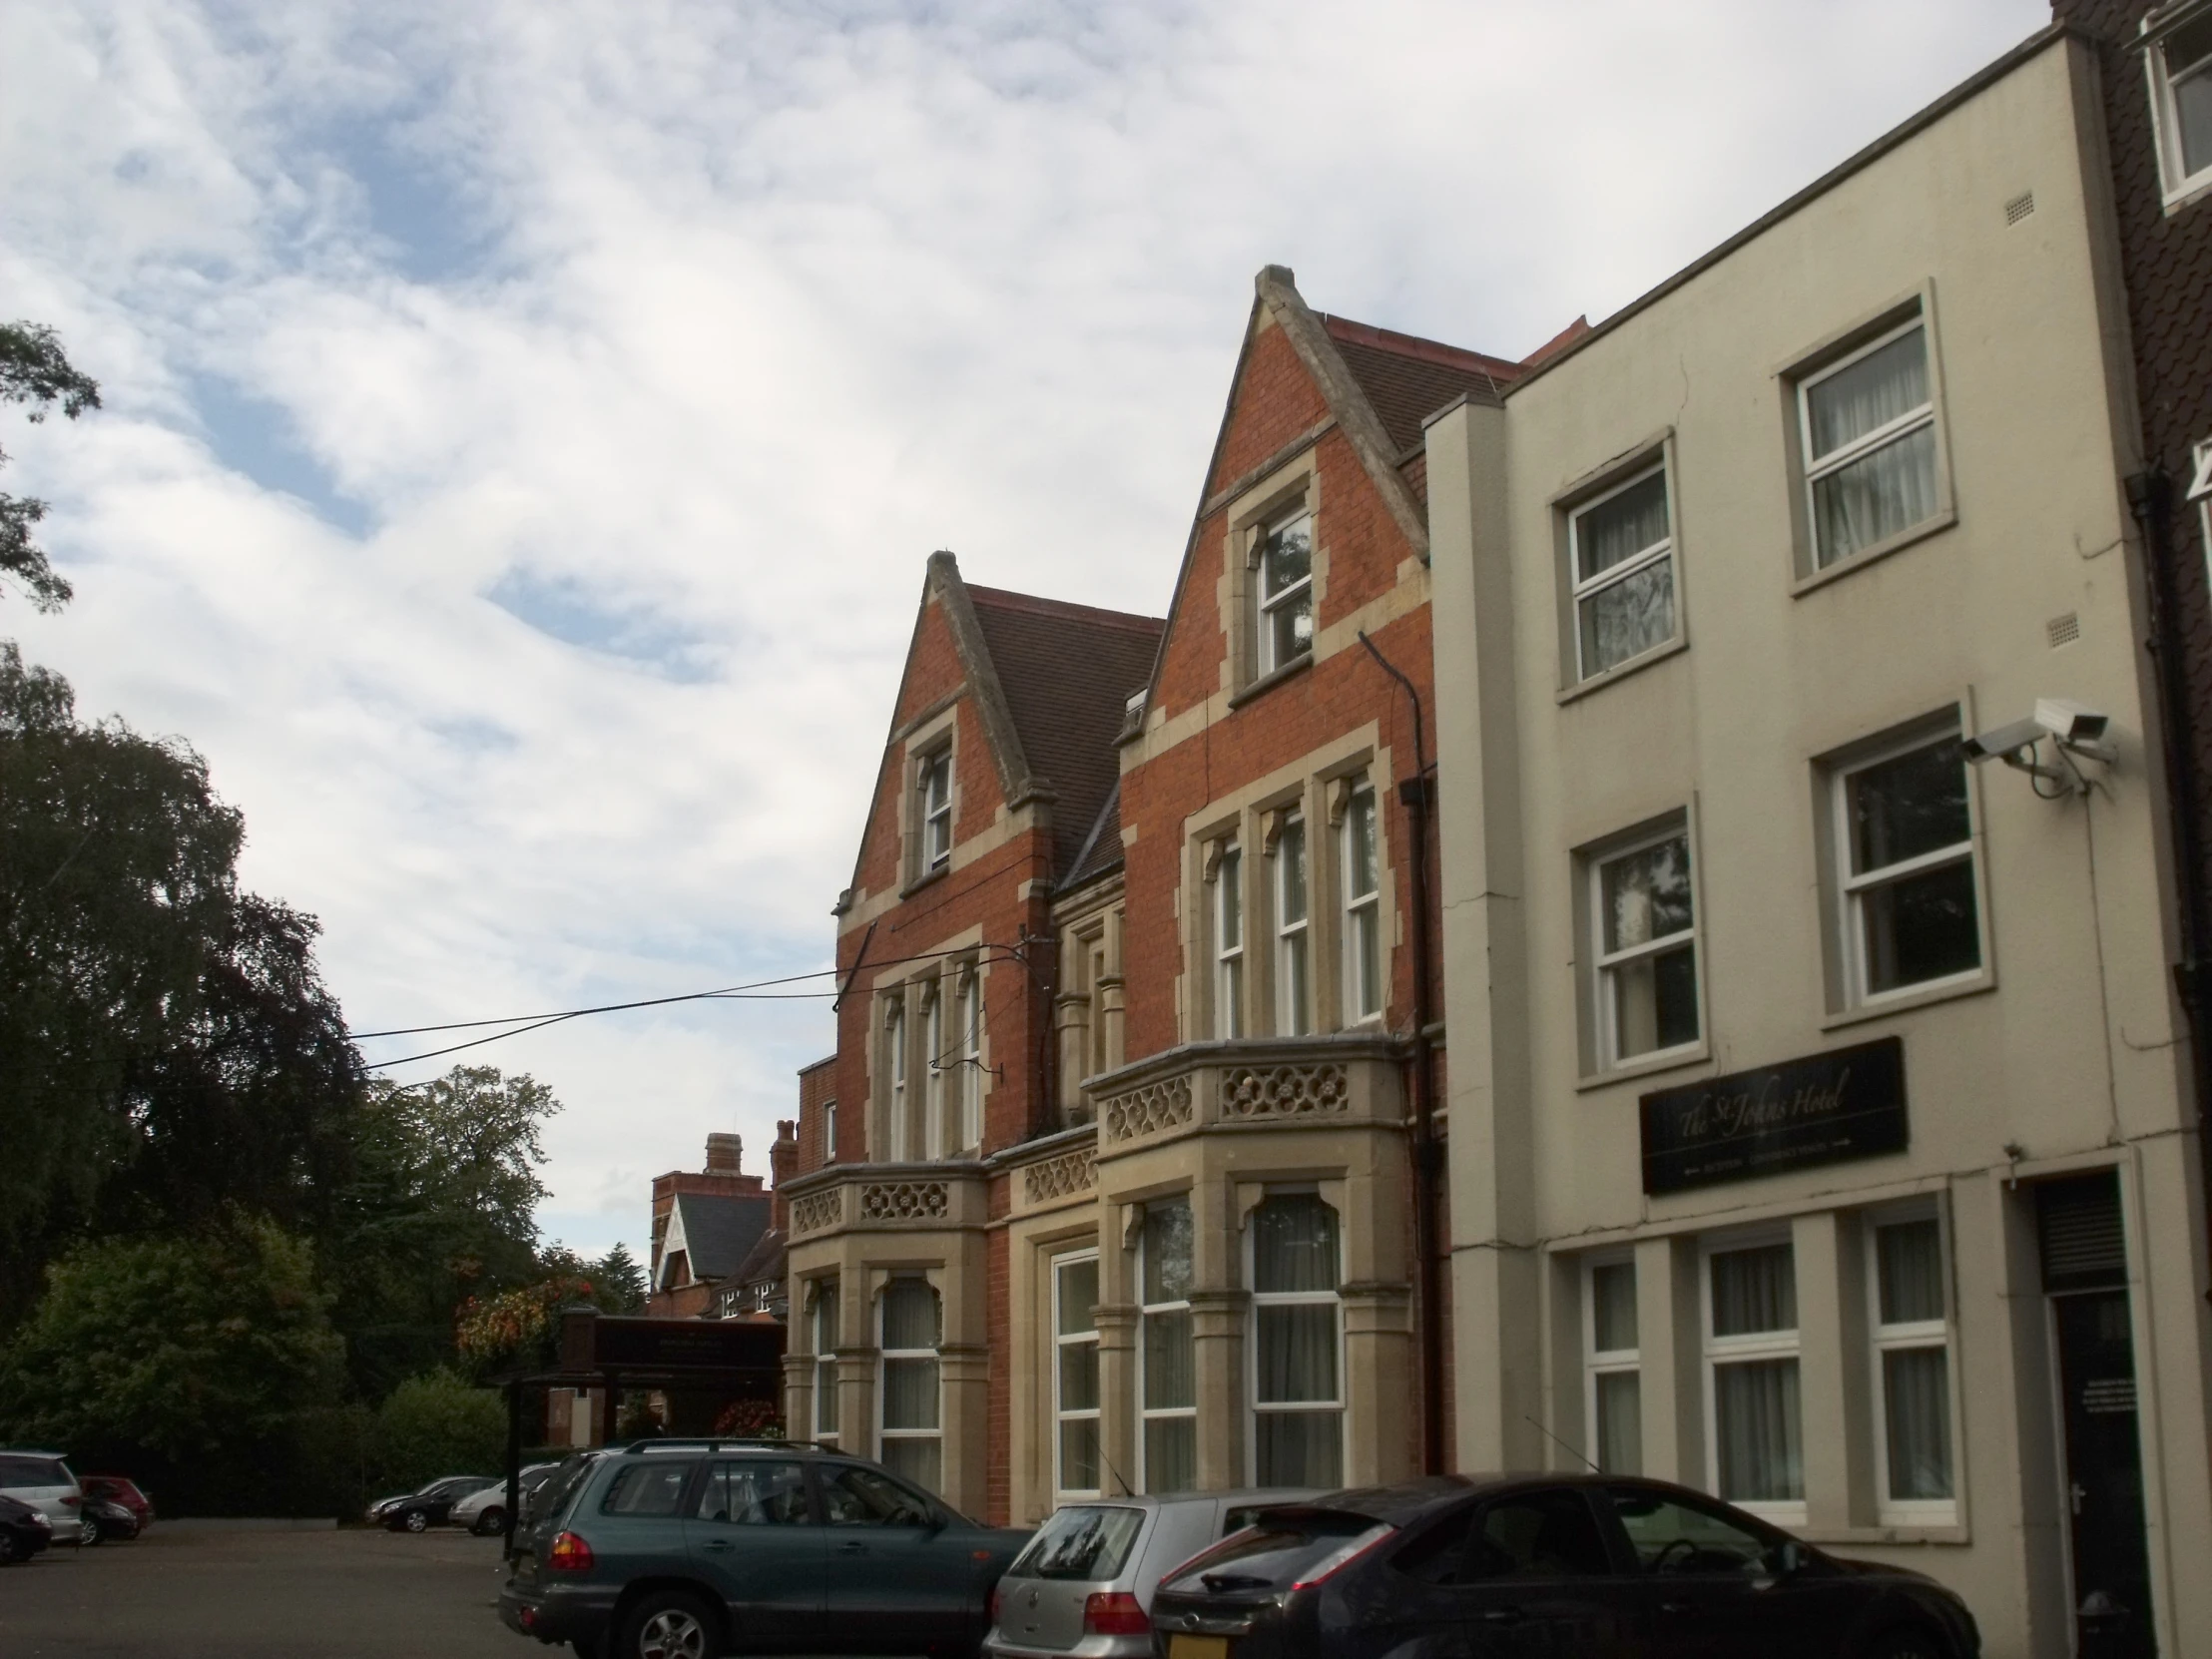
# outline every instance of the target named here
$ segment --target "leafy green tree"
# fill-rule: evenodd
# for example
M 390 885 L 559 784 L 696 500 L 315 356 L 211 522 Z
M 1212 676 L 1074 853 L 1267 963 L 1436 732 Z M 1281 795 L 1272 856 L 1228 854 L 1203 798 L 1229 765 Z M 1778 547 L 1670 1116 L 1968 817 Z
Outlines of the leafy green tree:
M 0 402 L 30 405 L 27 418 L 36 423 L 57 403 L 70 420 L 101 404 L 97 383 L 71 366 L 52 328 L 26 321 L 0 324 Z M 44 500 L 0 493 L 0 574 L 20 584 L 39 611 L 57 611 L 73 596 L 69 583 L 52 570 L 46 554 L 31 540 L 31 529 L 48 511 Z M 0 465 L 5 465 L 6 455 L 0 450 Z
M 269 1220 L 240 1213 L 193 1233 L 94 1242 L 72 1252 L 48 1269 L 48 1291 L 0 1361 L 0 1436 L 68 1448 L 86 1463 L 131 1467 L 177 1509 L 224 1512 L 283 1501 L 282 1472 L 291 1460 L 303 1409 L 329 1399 L 342 1382 L 342 1344 L 331 1329 L 310 1246 Z
M 372 1465 L 375 1483 L 386 1493 L 408 1491 L 440 1476 L 460 1473 L 495 1474 L 505 1467 L 506 1415 L 503 1397 L 497 1390 L 477 1386 L 457 1373 L 441 1368 L 400 1382 L 378 1408 L 373 1435 Z

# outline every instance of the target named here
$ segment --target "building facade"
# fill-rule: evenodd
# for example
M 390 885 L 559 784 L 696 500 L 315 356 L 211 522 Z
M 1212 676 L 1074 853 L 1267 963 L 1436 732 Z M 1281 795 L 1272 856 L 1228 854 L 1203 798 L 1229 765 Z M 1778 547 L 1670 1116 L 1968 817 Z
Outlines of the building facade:
M 1456 395 L 1493 401 L 1520 366 L 1310 311 L 1286 271 L 1262 273 L 1236 373 L 1165 623 L 966 586 L 949 554 L 934 555 L 852 886 L 838 902 L 838 1050 L 802 1080 L 801 1172 L 792 1183 L 787 1410 L 795 1429 L 872 1453 L 994 1519 L 1032 1520 L 1084 1492 L 1388 1480 L 1445 1456 L 1443 1418 L 1441 1249 L 1424 1299 L 1420 1234 L 1441 1238 L 1428 1123 L 1416 841 L 1427 799 L 1419 735 L 1431 677 L 1421 414 Z
M 1761 1511 L 1816 1540 L 1924 1569 L 1964 1592 L 1994 1654 L 2212 1652 L 2212 1584 L 2194 1567 L 2212 1533 L 2205 1197 L 2186 1025 L 2167 967 L 2181 956 L 2173 847 L 2141 541 L 2128 505 L 2139 431 L 2095 47 L 2049 30 L 1520 379 L 1427 425 L 1442 806 L 1458 1456 L 1462 1466 L 1601 1466 L 1674 1478 Z
M 739 1292 L 747 1281 L 742 1271 L 775 1229 L 777 1201 L 758 1176 L 742 1171 L 742 1138 L 728 1131 L 708 1134 L 703 1170 L 667 1172 L 653 1179 L 647 1313 L 658 1318 L 712 1317 L 725 1311 L 726 1293 Z M 777 1154 L 789 1157 L 790 1124 L 781 1124 Z

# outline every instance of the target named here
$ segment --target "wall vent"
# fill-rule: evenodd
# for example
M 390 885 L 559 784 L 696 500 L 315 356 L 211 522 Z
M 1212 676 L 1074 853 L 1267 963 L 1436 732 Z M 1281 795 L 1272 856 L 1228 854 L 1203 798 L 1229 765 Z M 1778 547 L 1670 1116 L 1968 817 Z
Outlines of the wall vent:
M 2004 218 L 2008 226 L 2015 225 L 2031 215 L 2036 208 L 2032 191 L 2027 191 L 2009 200 L 2004 205 Z
M 2049 645 L 2053 649 L 2074 643 L 2080 638 L 2080 626 L 2077 612 L 2068 612 L 2047 620 L 2046 629 Z

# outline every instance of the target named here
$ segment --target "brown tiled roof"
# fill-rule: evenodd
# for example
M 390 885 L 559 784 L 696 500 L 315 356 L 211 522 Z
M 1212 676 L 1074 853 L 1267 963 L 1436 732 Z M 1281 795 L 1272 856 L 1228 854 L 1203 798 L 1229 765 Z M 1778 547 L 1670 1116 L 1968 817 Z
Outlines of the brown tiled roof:
M 1058 796 L 1053 808 L 1055 876 L 1071 869 L 1118 778 L 1118 739 L 1128 698 L 1148 685 L 1164 621 L 970 585 L 966 588 L 1029 767 Z
M 1400 455 L 1421 441 L 1423 419 L 1462 394 L 1495 404 L 1502 389 L 1522 372 L 1520 364 L 1330 314 L 1320 318 Z

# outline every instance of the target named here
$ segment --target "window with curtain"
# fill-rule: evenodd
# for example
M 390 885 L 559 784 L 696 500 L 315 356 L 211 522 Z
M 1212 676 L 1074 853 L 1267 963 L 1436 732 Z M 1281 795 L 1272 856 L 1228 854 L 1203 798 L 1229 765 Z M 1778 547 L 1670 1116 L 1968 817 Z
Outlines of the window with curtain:
M 2160 145 L 2161 172 L 2166 196 L 2171 199 L 2205 184 L 2212 173 L 2212 11 L 2208 11 L 2159 37 L 2151 46 L 2149 66 Z
M 1099 1343 L 1093 1311 L 1098 1300 L 1099 1262 L 1095 1252 L 1058 1258 L 1053 1261 L 1053 1369 L 1056 1488 L 1062 1496 L 1097 1496 L 1101 1485 Z
M 1804 1493 L 1800 1401 L 1799 1342 L 1793 1247 L 1787 1243 L 1715 1251 L 1706 1258 L 1706 1361 L 1712 1441 L 1711 1468 L 1717 1495 L 1784 1522 L 1802 1521 Z
M 958 1062 L 954 1075 L 958 1142 L 954 1150 L 979 1149 L 982 1136 L 980 1036 L 981 1002 L 979 975 L 971 964 L 960 974 L 955 1009 L 958 1034 Z
M 1258 672 L 1265 675 L 1311 652 L 1313 631 L 1312 558 L 1312 517 L 1300 511 L 1265 528 L 1259 535 L 1257 600 Z
M 1635 1263 L 1630 1259 L 1590 1263 L 1585 1275 L 1588 1441 L 1594 1459 L 1604 1473 L 1641 1474 L 1640 1356 Z
M 1685 828 L 1674 828 L 1657 838 L 1592 862 L 1599 1064 L 1609 1066 L 1698 1043 L 1701 1033 L 1698 993 L 1696 923 L 1689 841 Z
M 1382 1014 L 1384 995 L 1380 902 L 1380 830 L 1375 790 L 1364 782 L 1352 791 L 1346 806 L 1342 830 L 1344 913 L 1342 944 L 1344 954 L 1343 993 L 1346 1023 L 1356 1023 Z
M 1197 1486 L 1195 1362 L 1190 1297 L 1193 1278 L 1192 1215 L 1187 1197 L 1146 1204 L 1139 1241 L 1140 1326 L 1139 1341 L 1140 1485 L 1149 1494 L 1193 1490 Z
M 1815 566 L 1823 568 L 1890 539 L 1936 515 L 1939 503 L 1936 422 L 1926 323 L 1918 317 L 1799 381 L 1798 402 Z
M 920 760 L 917 766 L 917 799 L 920 816 L 920 874 L 948 866 L 952 848 L 951 753 L 947 746 Z
M 1671 513 L 1666 469 L 1663 462 L 1569 513 L 1569 536 L 1578 680 L 1596 676 L 1675 638 L 1677 629 Z
M 1242 1037 L 1244 931 L 1243 924 L 1241 847 L 1232 841 L 1221 849 L 1215 866 L 1213 904 L 1215 969 L 1214 982 L 1214 1035 L 1219 1038 Z
M 880 1461 L 888 1469 L 933 1491 L 941 1485 L 941 1418 L 938 1348 L 942 1337 L 939 1297 L 925 1279 L 899 1278 L 888 1282 L 879 1301 L 879 1417 Z
M 903 997 L 896 997 L 888 1002 L 884 1018 L 885 1069 L 888 1077 L 887 1125 L 886 1148 L 888 1159 L 894 1163 L 910 1158 L 907 1089 L 907 1045 L 905 1039 Z
M 1255 1480 L 1261 1486 L 1336 1486 L 1342 1483 L 1344 1421 L 1341 1374 L 1340 1240 L 1337 1214 L 1313 1194 L 1286 1194 L 1269 1197 L 1253 1211 L 1250 1226 L 1252 1262 L 1252 1388 Z
M 839 1438 L 839 1405 L 836 1382 L 835 1354 L 838 1346 L 839 1293 L 835 1281 L 822 1281 L 816 1291 L 813 1320 L 814 1350 L 814 1437 L 833 1443 Z
M 1311 1030 L 1310 920 L 1306 827 L 1303 817 L 1293 814 L 1283 822 L 1274 852 L 1277 946 L 1276 971 L 1279 1033 L 1302 1036 Z
M 1836 779 L 1844 936 L 1851 1000 L 1858 1001 L 1977 972 L 1981 965 L 1975 866 L 1966 767 L 1959 738 L 1951 734 L 1890 751 L 1843 771 Z
M 1940 1224 L 1933 1215 L 1878 1221 L 1869 1230 L 1876 1392 L 1880 1405 L 1880 1497 L 1886 1520 L 1947 1523 L 1954 1513 L 1946 1275 Z

